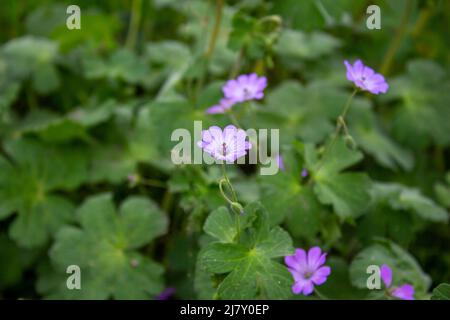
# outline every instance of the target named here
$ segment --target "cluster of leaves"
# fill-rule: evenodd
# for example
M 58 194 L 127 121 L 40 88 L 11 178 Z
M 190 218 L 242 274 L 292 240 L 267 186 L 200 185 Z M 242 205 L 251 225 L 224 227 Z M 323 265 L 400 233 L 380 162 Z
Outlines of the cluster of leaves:
M 450 82 L 447 46 L 450 5 L 445 2 L 378 1 L 382 11 L 382 30 L 368 30 L 365 26 L 364 3 L 344 0 L 210 1 L 199 0 L 81 1 L 82 30 L 68 30 L 65 24 L 68 1 L 29 1 L 23 6 L 9 0 L 2 4 L 0 41 L 0 273 L 0 298 L 152 299 L 166 287 L 176 287 L 176 298 L 279 299 L 295 298 L 291 291 L 293 279 L 281 260 L 299 247 L 320 246 L 327 254 L 332 273 L 320 292 L 330 298 L 370 298 L 366 285 L 368 265 L 388 264 L 393 270 L 394 284 L 413 283 L 417 298 L 448 299 L 450 274 L 448 211 L 450 207 Z M 173 129 L 184 128 L 193 132 L 193 121 L 202 121 L 203 127 L 230 124 L 228 115 L 208 115 L 204 112 L 222 97 L 221 87 L 229 77 L 252 72 L 266 75 L 269 84 L 263 100 L 233 107 L 243 128 L 279 129 L 284 169 L 273 176 L 259 176 L 259 165 L 227 165 L 227 172 L 245 212 L 239 219 L 226 206 L 219 192 L 220 167 L 203 165 L 173 165 L 170 157 Z M 348 129 L 356 144 L 352 148 L 341 138 L 326 152 L 337 118 L 350 93 L 342 60 L 360 58 L 372 67 L 381 67 L 391 87 L 386 95 L 376 97 L 360 94 L 353 102 L 347 118 Z M 66 268 L 77 264 L 82 270 L 81 290 L 66 289 Z M 404 30 L 397 48 L 390 35 L 397 29 Z M 383 57 L 394 49 L 395 64 L 387 65 Z

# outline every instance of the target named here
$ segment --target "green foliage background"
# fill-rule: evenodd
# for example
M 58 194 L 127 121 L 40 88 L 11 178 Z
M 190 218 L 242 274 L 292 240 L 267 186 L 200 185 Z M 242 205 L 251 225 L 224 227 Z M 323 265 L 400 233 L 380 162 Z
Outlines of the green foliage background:
M 296 247 L 308 248 L 317 245 L 327 252 L 332 274 L 320 291 L 329 298 L 356 299 L 371 297 L 366 288 L 367 265 L 388 263 L 394 271 L 394 284 L 413 283 L 417 299 L 448 299 L 450 278 L 450 265 L 448 213 L 450 206 L 450 68 L 449 39 L 450 3 L 446 1 L 252 0 L 234 1 L 190 0 L 76 1 L 81 9 L 81 30 L 66 29 L 66 7 L 75 1 L 2 1 L 0 15 L 0 298 L 13 299 L 153 299 L 166 287 L 176 287 L 175 299 L 235 298 L 302 299 L 291 294 L 292 279 L 281 259 Z M 246 213 L 239 230 L 219 192 L 220 166 L 172 165 L 170 133 L 177 128 L 193 129 L 193 120 L 203 120 L 203 126 L 230 124 L 227 115 L 206 115 L 204 111 L 219 100 L 223 83 L 238 74 L 253 72 L 268 76 L 268 85 L 264 100 L 235 108 L 244 128 L 279 128 L 286 170 L 272 176 L 260 176 L 257 165 L 226 166 Z M 354 150 L 341 141 L 321 161 L 323 149 L 334 129 L 335 121 L 352 89 L 345 77 L 343 61 L 359 59 L 384 74 L 391 87 L 386 95 L 359 94 L 352 104 L 347 121 L 356 145 Z M 382 30 L 366 29 L 366 6 L 375 3 L 381 7 Z M 82 290 L 66 289 L 66 268 L 74 263 L 82 269 Z M 308 169 L 309 176 L 302 179 L 301 170 Z M 240 231 L 246 235 L 235 241 Z

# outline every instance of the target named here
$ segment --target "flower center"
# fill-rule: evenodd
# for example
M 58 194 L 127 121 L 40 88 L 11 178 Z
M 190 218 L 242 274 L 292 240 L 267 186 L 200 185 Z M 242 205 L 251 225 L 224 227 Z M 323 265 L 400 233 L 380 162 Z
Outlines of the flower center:
M 226 146 L 227 148 L 225 141 L 222 145 L 222 155 L 225 156 L 226 154 Z
M 313 273 L 314 272 L 308 271 L 304 273 L 304 278 L 306 279 L 310 279 L 312 277 Z
M 245 99 L 246 98 L 250 98 L 251 96 L 251 92 L 248 88 L 244 88 L 243 91 Z

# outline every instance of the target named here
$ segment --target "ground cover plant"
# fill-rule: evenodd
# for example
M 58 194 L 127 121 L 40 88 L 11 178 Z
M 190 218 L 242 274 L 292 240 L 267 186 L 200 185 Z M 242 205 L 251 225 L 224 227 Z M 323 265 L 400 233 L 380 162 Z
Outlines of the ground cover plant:
M 141 0 L 17 1 L 2 1 L 0 24 L 0 299 L 15 299 L 450 299 L 449 209 L 450 205 L 450 108 L 449 1 L 248 0 Z M 267 157 L 260 155 L 264 129 L 267 134 Z M 180 138 L 182 132 L 191 134 L 188 140 Z M 193 163 L 196 156 L 205 161 Z

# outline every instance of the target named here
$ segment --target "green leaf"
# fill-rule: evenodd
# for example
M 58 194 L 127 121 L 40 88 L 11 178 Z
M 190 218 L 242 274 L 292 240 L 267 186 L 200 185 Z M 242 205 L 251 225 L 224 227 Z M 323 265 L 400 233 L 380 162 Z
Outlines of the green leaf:
M 270 229 L 267 214 L 263 207 L 256 202 L 245 207 L 241 223 L 241 234 L 240 243 L 225 243 L 213 242 L 204 247 L 199 255 L 199 266 L 201 270 L 214 274 L 227 274 L 217 289 L 218 296 L 222 299 L 250 299 L 257 298 L 280 299 L 287 298 L 291 295 L 290 290 L 292 283 L 292 277 L 285 267 L 276 262 L 272 258 L 288 255 L 293 253 L 292 243 L 289 235 L 279 227 Z M 204 230 L 211 234 L 211 223 L 209 219 L 217 219 L 218 215 L 230 214 L 223 208 L 213 212 L 208 219 Z M 219 241 L 223 238 L 223 232 L 212 232 Z M 216 230 L 214 223 L 212 230 Z M 228 229 L 234 228 L 230 224 Z
M 21 80 L 25 80 L 31 78 L 34 89 L 39 93 L 43 94 L 47 94 L 53 91 L 59 87 L 60 83 L 59 75 L 54 65 L 58 52 L 58 44 L 49 40 L 44 38 L 29 36 L 17 38 L 10 41 L 3 46 L 1 51 L 6 59 L 9 67 L 8 73 L 10 73 L 12 78 L 17 78 Z
M 450 144 L 450 124 L 446 119 L 450 118 L 450 113 L 448 107 L 448 102 L 450 98 L 450 83 L 443 68 L 434 62 L 427 60 L 414 60 L 408 63 L 408 70 L 407 74 L 399 77 L 391 82 L 391 88 L 386 98 L 396 101 L 400 100 L 401 103 L 397 105 L 393 120 L 393 125 L 394 133 L 400 141 L 417 150 L 426 147 L 432 142 L 438 145 L 444 146 Z
M 286 22 L 287 25 L 296 29 L 309 31 L 325 27 L 326 26 L 347 25 L 352 21 L 351 14 L 349 17 L 349 12 L 356 12 L 360 13 L 363 9 L 361 7 L 365 5 L 358 2 L 346 0 L 323 0 L 319 1 L 311 0 L 306 0 L 299 2 L 295 0 L 285 0 L 274 3 L 274 12 L 280 14 Z
M 404 210 L 413 212 L 423 219 L 434 222 L 448 222 L 448 215 L 447 211 L 438 205 L 432 200 L 422 195 L 420 191 L 416 189 L 406 187 L 402 185 L 393 183 L 378 183 L 374 185 L 373 193 L 375 201 L 379 203 L 382 202 L 387 203 L 392 209 L 399 210 Z
M 9 227 L 9 236 L 13 239 L 20 245 L 27 248 L 37 247 L 42 245 L 47 242 L 49 236 L 54 234 L 60 227 L 73 219 L 74 205 L 64 198 L 58 196 L 48 195 L 45 199 L 33 204 L 31 208 L 27 209 L 23 209 Z
M 399 196 L 398 201 L 392 202 L 392 205 L 398 208 L 406 208 L 412 210 L 422 218 L 426 220 L 437 222 L 448 222 L 448 212 L 442 208 L 438 206 L 435 202 L 424 196 L 417 190 L 413 189 L 403 189 Z
M 323 207 L 317 201 L 315 196 L 312 192 L 312 188 L 301 185 L 301 178 L 298 172 L 293 173 L 280 171 L 275 176 L 265 176 L 259 177 L 262 188 L 262 202 L 270 213 L 269 217 L 272 225 L 278 224 L 287 219 L 289 230 L 298 236 L 313 235 L 318 229 L 320 212 L 323 211 Z
M 162 140 L 164 137 L 155 134 L 156 130 L 151 120 L 148 107 L 142 107 L 136 114 L 136 119 L 134 119 L 131 108 L 124 106 L 116 115 L 116 119 L 121 132 L 125 133 L 125 137 L 121 136 L 118 144 L 118 139 L 114 136 L 100 149 L 95 144 L 91 150 L 90 181 L 94 183 L 108 181 L 108 182 L 117 183 L 124 180 L 127 176 L 136 172 L 138 163 L 149 163 L 163 171 L 167 171 L 174 167 L 169 157 L 164 157 L 158 150 L 158 145 L 156 141 L 149 143 L 148 137 L 152 136 L 157 137 Z M 106 114 L 99 113 L 97 121 L 101 120 L 101 116 Z M 82 117 L 81 119 L 87 120 L 87 118 Z
M 74 147 L 59 147 L 40 144 L 32 140 L 7 141 L 6 148 L 8 153 L 15 162 L 11 163 L 0 157 L 0 169 L 2 173 L 0 180 L 0 218 L 4 218 L 16 211 L 18 216 L 11 225 L 9 231 L 11 236 L 19 245 L 27 247 L 37 247 L 43 245 L 48 239 L 59 227 L 72 219 L 73 207 L 70 201 L 59 195 L 53 193 L 58 190 L 72 190 L 81 184 L 86 179 L 87 169 L 87 161 L 81 149 Z
M 220 207 L 211 213 L 206 220 L 204 226 L 204 231 L 215 238 L 224 243 L 232 243 L 237 234 L 235 219 L 230 213 L 226 207 Z
M 91 79 L 99 79 L 104 78 L 112 80 L 120 80 L 129 83 L 134 84 L 143 82 L 149 72 L 147 64 L 139 57 L 137 56 L 131 51 L 127 49 L 121 49 L 114 52 L 107 61 L 103 61 L 100 57 L 87 57 L 84 61 L 84 68 L 86 71 L 86 78 Z
M 247 259 L 248 249 L 244 246 L 238 244 L 224 243 L 212 243 L 205 248 L 202 252 L 201 257 L 201 264 L 205 266 L 205 267 L 208 272 L 220 274 L 230 272 L 235 269 L 238 265 Z
M 250 299 L 255 297 L 269 299 L 288 299 L 291 295 L 290 288 L 293 282 L 292 277 L 285 266 L 283 266 L 278 263 L 255 254 L 247 258 L 245 261 L 238 265 L 234 271 L 226 277 L 219 287 L 218 290 L 219 297 L 223 299 Z
M 391 169 L 395 169 L 399 166 L 406 170 L 411 170 L 414 164 L 414 159 L 411 153 L 393 140 L 389 136 L 382 128 L 370 104 L 363 103 L 367 101 L 355 99 L 351 107 L 349 115 L 349 129 L 350 133 L 355 139 L 358 145 L 366 152 L 374 157 L 377 162 L 381 165 Z
M 33 75 L 32 82 L 34 89 L 39 93 L 43 94 L 47 94 L 52 92 L 59 88 L 60 84 L 60 80 L 57 68 L 54 65 L 48 64 L 37 65 Z
M 64 142 L 78 139 L 86 141 L 90 141 L 88 129 L 108 120 L 113 114 L 114 109 L 118 107 L 117 102 L 111 99 L 109 99 L 99 104 L 94 101 L 90 102 L 85 106 L 73 109 L 67 114 L 63 116 L 44 110 L 33 110 L 29 112 L 25 118 L 18 123 L 16 134 L 36 134 L 43 140 L 49 142 Z
M 20 250 L 15 246 L 13 242 L 8 239 L 4 234 L 1 234 L 0 241 L 0 257 L 3 261 L 2 268 L 2 273 L 0 273 L 0 289 L 5 290 L 3 289 L 19 282 L 21 278 L 22 274 L 22 268 L 20 258 Z
M 353 285 L 359 288 L 366 288 L 368 275 L 366 272 L 367 266 L 374 265 L 380 266 L 386 264 L 393 270 L 393 285 L 398 286 L 407 283 L 414 285 L 417 298 L 425 294 L 431 282 L 430 277 L 424 273 L 419 265 L 413 256 L 396 244 L 388 240 L 380 240 L 375 244 L 366 248 L 355 256 L 350 266 L 350 278 Z
M 342 172 L 341 171 L 360 161 L 362 157 L 361 153 L 356 151 L 350 150 L 341 139 L 338 139 L 334 145 L 324 157 L 322 160 L 312 160 L 315 162 L 307 164 L 315 182 L 314 186 L 314 190 L 320 202 L 324 204 L 332 205 L 335 212 L 342 219 L 353 219 L 363 214 L 370 201 L 370 196 L 369 191 L 371 186 L 371 182 L 368 176 L 364 173 Z M 313 154 L 304 156 L 307 158 L 318 159 L 314 151 L 310 149 L 306 149 Z
M 440 203 L 447 208 L 450 208 L 450 173 L 447 173 L 446 178 L 446 184 L 441 183 L 437 183 L 434 187 L 435 193 L 437 198 L 439 202 Z
M 0 118 L 3 118 L 13 102 L 17 99 L 20 87 L 20 83 L 12 81 L 6 79 L 2 79 L 2 75 L 0 71 Z M 2 61 L 0 56 L 0 69 L 4 68 L 7 62 Z
M 123 232 L 127 235 L 128 243 L 128 248 L 138 248 L 151 241 L 155 238 L 165 233 L 168 224 L 168 220 L 164 212 L 159 209 L 155 203 L 146 198 L 139 197 L 130 197 L 121 205 L 120 210 L 123 220 L 122 219 Z
M 321 32 L 305 33 L 301 31 L 286 29 L 284 29 L 281 34 L 280 38 L 275 48 L 276 52 L 280 55 L 284 57 L 298 59 L 312 59 L 321 57 L 333 53 L 340 45 L 340 41 L 336 38 L 326 33 Z
M 163 267 L 135 250 L 151 242 L 152 239 L 165 233 L 167 229 L 167 218 L 149 199 L 140 197 L 132 197 L 123 202 L 119 210 L 117 211 L 110 195 L 106 194 L 91 197 L 80 207 L 77 213 L 81 228 L 73 227 L 65 227 L 58 232 L 55 243 L 50 250 L 50 256 L 57 271 L 62 272 L 69 265 L 75 264 L 79 266 L 83 273 L 82 290 L 77 290 L 75 298 L 84 299 L 106 299 L 112 297 L 118 299 L 148 299 L 155 295 L 163 289 L 162 277 Z M 53 294 L 57 295 L 63 288 L 55 288 Z
M 446 283 L 441 283 L 435 288 L 434 288 L 432 293 L 431 300 L 450 300 L 450 284 Z
M 315 82 L 311 83 L 306 86 L 294 81 L 285 81 L 267 94 L 266 102 L 266 106 L 256 110 L 251 123 L 249 125 L 253 126 L 257 123 L 257 128 L 272 128 L 280 130 L 280 137 L 282 144 L 289 144 L 297 137 L 306 142 L 316 143 L 320 142 L 328 136 L 333 130 L 335 120 L 339 113 L 347 98 L 348 94 L 344 91 L 334 86 L 324 83 Z
M 364 209 L 370 200 L 367 191 L 370 187 L 370 181 L 365 174 L 353 173 L 345 173 L 324 179 L 318 180 L 317 184 L 314 189 L 318 197 L 319 201 L 325 204 L 333 205 L 335 212 L 343 219 L 352 217 L 353 218 L 362 214 Z
M 195 268 L 194 287 L 195 290 L 199 299 L 212 299 L 216 291 L 213 285 L 210 274 L 208 273 L 202 268 L 200 256 L 198 256 L 196 262 Z
M 261 200 L 263 204 L 269 211 L 269 220 L 272 225 L 276 225 L 284 221 L 286 222 L 286 228 L 293 236 L 308 239 L 315 237 L 319 230 L 322 217 L 328 217 L 330 213 L 318 200 L 313 191 L 312 186 L 308 185 L 307 178 L 303 178 L 301 174 L 304 165 L 300 159 L 290 150 L 287 149 L 281 152 L 285 169 L 272 176 L 262 176 L 258 177 L 261 187 Z
M 265 49 L 265 38 L 263 33 L 259 32 L 257 25 L 257 19 L 246 15 L 241 12 L 237 12 L 233 17 L 232 24 L 232 29 L 229 36 L 228 44 L 228 48 L 235 51 L 245 50 L 250 57 L 255 58 L 259 58 L 263 57 Z
M 337 257 L 327 257 L 326 265 L 330 266 L 332 271 L 327 280 L 318 290 L 320 290 L 320 293 L 330 299 L 364 299 L 366 294 L 365 291 L 354 287 L 351 283 L 349 277 L 349 268 L 348 264 L 344 259 Z
M 91 51 L 105 51 L 107 52 L 117 47 L 117 41 L 118 31 L 121 30 L 121 22 L 120 17 L 106 13 L 104 13 L 97 9 L 91 10 L 82 10 L 82 29 L 80 30 L 73 29 L 73 30 L 68 29 L 65 22 L 61 17 L 66 15 L 67 6 L 63 6 L 63 13 L 58 15 L 59 21 L 63 20 L 61 24 L 52 30 L 50 37 L 59 43 L 62 52 L 67 52 L 78 47 L 84 47 Z M 89 30 L 89 33 L 82 31 L 84 30 Z

